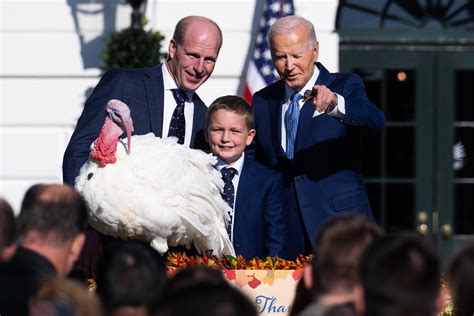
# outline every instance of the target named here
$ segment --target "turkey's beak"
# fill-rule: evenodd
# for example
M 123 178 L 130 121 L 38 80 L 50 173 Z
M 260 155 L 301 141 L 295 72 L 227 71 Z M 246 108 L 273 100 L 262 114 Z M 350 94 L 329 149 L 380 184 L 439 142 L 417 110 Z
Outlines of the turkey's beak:
M 130 117 L 129 117 L 125 119 L 124 118 L 123 122 L 127 136 L 127 154 L 130 154 L 131 148 L 131 135 L 134 130 L 133 123 Z

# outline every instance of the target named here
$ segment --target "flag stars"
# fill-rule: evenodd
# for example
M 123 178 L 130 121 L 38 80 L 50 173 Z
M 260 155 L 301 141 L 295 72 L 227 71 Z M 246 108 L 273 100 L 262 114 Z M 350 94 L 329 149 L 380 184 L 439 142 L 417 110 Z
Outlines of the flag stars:
M 287 0 L 283 1 L 279 0 L 264 0 L 262 16 L 259 22 L 258 32 L 255 36 L 255 44 L 251 62 L 254 64 L 258 73 L 265 83 L 268 85 L 276 81 L 280 77 L 274 68 L 271 58 L 271 53 L 269 49 L 269 44 L 267 40 L 267 34 L 271 25 L 278 19 L 284 16 L 294 14 L 293 0 Z M 262 87 L 256 85 L 249 88 L 250 92 L 253 93 L 262 88 Z
M 267 65 L 264 65 L 264 66 L 260 68 L 261 73 L 265 76 L 266 76 L 272 73 L 272 69 Z
M 273 69 L 273 75 L 277 78 L 279 78 L 279 75 L 276 69 Z
M 271 60 L 271 54 L 269 49 L 266 49 L 263 53 L 263 58 L 270 60 Z
M 275 13 L 278 13 L 280 11 L 281 5 L 279 2 L 275 2 L 270 5 L 270 10 Z
M 286 15 L 288 15 L 292 13 L 293 12 L 293 8 L 291 4 L 287 3 L 283 5 L 283 13 Z
M 274 17 L 270 17 L 272 18 L 269 18 L 268 22 L 268 26 L 270 26 L 278 19 Z

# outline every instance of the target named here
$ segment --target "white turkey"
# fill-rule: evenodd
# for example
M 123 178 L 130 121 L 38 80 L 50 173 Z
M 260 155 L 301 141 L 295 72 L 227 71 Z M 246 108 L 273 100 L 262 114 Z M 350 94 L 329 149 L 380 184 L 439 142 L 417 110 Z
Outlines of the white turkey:
M 99 136 L 92 145 L 89 159 L 81 168 L 75 184 L 77 190 L 84 196 L 90 207 L 89 221 L 92 227 L 101 233 L 124 239 L 137 239 L 151 242 L 151 246 L 163 253 L 171 246 L 183 245 L 189 248 L 193 245 L 200 254 L 212 249 L 214 255 L 220 256 L 226 254 L 235 255 L 225 227 L 228 220 L 229 207 L 220 195 L 223 185 L 220 173 L 213 168 L 216 158 L 209 154 L 180 145 L 174 137 L 162 139 L 151 133 L 131 136 L 133 129 L 133 125 L 128 106 L 119 100 L 110 100 L 106 106 L 106 119 Z M 127 136 L 126 141 L 119 138 L 125 132 Z

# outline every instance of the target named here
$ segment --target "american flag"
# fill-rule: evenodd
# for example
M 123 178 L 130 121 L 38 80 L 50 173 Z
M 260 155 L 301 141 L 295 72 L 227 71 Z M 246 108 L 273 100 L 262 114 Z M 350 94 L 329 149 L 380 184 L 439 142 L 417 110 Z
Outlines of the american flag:
M 279 77 L 273 64 L 271 57 L 267 36 L 270 26 L 278 19 L 284 16 L 290 15 L 294 15 L 294 9 L 293 0 L 266 0 L 263 11 L 262 16 L 260 20 L 258 32 L 255 39 L 255 44 L 252 56 L 249 61 L 244 88 L 244 97 L 250 104 L 253 93 L 276 81 Z

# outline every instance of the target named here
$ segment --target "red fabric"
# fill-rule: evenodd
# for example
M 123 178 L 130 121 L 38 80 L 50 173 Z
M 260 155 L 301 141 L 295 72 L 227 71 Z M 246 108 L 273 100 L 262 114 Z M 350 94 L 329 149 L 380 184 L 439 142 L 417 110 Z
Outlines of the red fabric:
M 251 106 L 252 98 L 252 93 L 249 88 L 247 82 L 244 87 L 244 98 Z

